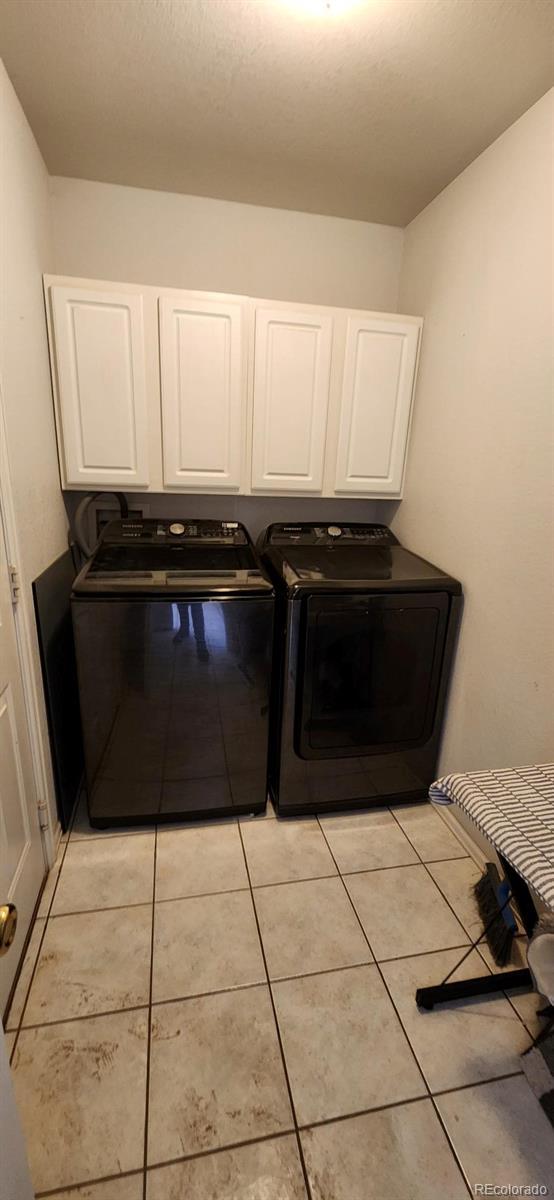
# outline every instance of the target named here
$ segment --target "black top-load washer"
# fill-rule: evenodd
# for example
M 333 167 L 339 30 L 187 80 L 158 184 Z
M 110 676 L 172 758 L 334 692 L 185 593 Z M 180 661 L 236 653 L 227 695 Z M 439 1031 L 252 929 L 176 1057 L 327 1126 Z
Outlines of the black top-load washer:
M 405 550 L 386 525 L 332 524 L 271 524 L 258 541 L 261 559 L 276 587 L 276 604 L 269 782 L 280 815 L 295 814 L 424 798 L 434 777 L 442 717 L 462 601 L 460 583 L 423 559 Z
M 131 519 L 110 521 L 93 556 L 73 584 L 72 604 L 90 819 L 94 827 L 262 811 L 266 802 L 268 716 L 274 600 L 274 589 L 263 572 L 245 528 L 236 521 Z

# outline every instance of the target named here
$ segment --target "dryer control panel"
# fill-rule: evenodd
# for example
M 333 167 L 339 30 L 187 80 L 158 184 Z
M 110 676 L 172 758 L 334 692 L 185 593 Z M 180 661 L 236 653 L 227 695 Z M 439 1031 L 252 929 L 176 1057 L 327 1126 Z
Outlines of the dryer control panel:
M 266 544 L 278 546 L 288 546 L 296 544 L 307 546 L 372 545 L 398 545 L 397 539 L 387 526 L 379 524 L 363 524 L 359 523 L 339 524 L 331 523 L 327 524 L 289 523 L 271 525 L 266 536 Z

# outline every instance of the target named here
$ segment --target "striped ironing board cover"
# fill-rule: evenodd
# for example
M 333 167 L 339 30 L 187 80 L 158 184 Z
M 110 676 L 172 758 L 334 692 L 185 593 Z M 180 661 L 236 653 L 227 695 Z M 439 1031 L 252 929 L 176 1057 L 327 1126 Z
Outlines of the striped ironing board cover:
M 554 910 L 554 763 L 512 769 L 485 771 L 445 776 L 432 785 L 429 792 L 430 799 L 437 804 L 455 803 L 468 815 L 483 834 L 534 890 L 550 909 Z

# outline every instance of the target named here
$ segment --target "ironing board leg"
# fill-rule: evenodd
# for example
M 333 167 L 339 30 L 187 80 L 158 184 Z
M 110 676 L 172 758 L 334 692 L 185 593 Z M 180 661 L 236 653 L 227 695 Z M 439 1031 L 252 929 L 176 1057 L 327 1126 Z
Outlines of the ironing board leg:
M 506 878 L 508 882 L 527 936 L 531 937 L 538 919 L 537 911 L 527 884 L 514 868 L 499 854 L 499 858 Z

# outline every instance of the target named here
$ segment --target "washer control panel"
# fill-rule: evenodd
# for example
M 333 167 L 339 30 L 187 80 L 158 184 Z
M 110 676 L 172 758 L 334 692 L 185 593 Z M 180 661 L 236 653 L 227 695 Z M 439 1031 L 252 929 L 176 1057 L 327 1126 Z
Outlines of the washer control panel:
M 245 529 L 240 523 L 233 521 L 199 520 L 185 520 L 158 518 L 112 520 L 104 529 L 102 539 L 106 543 L 123 545 L 131 541 L 153 544 L 183 543 L 194 544 L 244 545 L 248 544 L 248 537 Z

